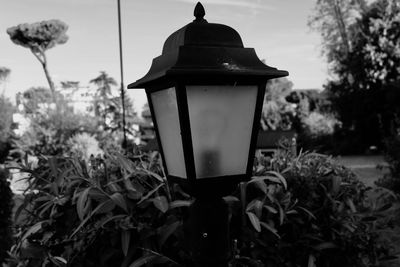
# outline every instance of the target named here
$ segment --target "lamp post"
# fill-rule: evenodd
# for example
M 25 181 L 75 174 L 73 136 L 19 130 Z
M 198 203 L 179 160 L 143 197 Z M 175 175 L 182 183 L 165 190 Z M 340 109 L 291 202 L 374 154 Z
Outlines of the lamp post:
M 165 171 L 168 179 L 181 185 L 185 190 L 196 198 L 190 210 L 190 218 L 186 225 L 187 235 L 194 259 L 201 266 L 226 266 L 230 251 L 229 246 L 229 236 L 228 209 L 221 197 L 230 194 L 240 181 L 248 180 L 251 176 L 257 136 L 258 132 L 266 82 L 270 79 L 287 76 L 288 72 L 268 66 L 261 62 L 252 48 L 244 48 L 240 35 L 233 29 L 225 25 L 209 23 L 204 19 L 205 12 L 203 7 L 199 2 L 194 9 L 195 20 L 169 36 L 163 46 L 162 55 L 154 59 L 150 69 L 144 77 L 129 85 L 128 88 L 145 88 L 154 124 Z

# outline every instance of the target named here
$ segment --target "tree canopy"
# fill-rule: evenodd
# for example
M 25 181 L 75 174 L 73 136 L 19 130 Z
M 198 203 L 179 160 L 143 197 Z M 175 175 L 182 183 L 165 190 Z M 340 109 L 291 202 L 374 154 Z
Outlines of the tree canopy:
M 53 47 L 58 44 L 63 44 L 67 42 L 68 38 L 66 34 L 68 27 L 65 23 L 59 20 L 53 19 L 55 20 L 50 20 L 33 23 L 30 24 L 26 23 L 20 24 L 16 26 L 8 28 L 7 32 L 10 36 L 11 40 L 16 44 L 31 49 L 33 53 L 38 53 L 43 52 Z
M 6 30 L 9 35 L 11 40 L 16 44 L 29 49 L 39 61 L 42 65 L 44 71 L 53 97 L 53 101 L 56 102 L 55 87 L 48 70 L 47 60 L 45 52 L 58 44 L 63 44 L 67 42 L 68 38 L 66 34 L 68 27 L 64 22 L 54 19 L 55 20 L 50 20 L 38 22 L 30 24 L 26 23 L 11 27 Z

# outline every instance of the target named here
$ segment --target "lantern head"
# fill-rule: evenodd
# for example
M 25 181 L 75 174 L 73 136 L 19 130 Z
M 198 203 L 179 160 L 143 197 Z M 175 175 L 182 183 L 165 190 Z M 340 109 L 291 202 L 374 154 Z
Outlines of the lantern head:
M 225 25 L 209 23 L 204 19 L 204 8 L 199 2 L 194 10 L 195 20 L 172 34 L 165 42 L 161 56 L 155 58 L 148 73 L 142 78 L 128 86 L 128 88 L 145 88 L 153 120 L 167 178 L 182 185 L 188 192 L 198 197 L 222 196 L 230 193 L 239 182 L 251 178 L 256 143 L 264 96 L 266 82 L 270 79 L 287 76 L 288 72 L 265 65 L 257 56 L 253 48 L 244 48 L 240 35 L 233 29 Z

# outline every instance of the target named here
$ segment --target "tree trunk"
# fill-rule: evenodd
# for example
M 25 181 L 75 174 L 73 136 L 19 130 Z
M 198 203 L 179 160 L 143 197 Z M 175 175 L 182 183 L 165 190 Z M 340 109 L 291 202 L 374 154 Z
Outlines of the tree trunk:
M 45 73 L 46 78 L 48 82 L 50 90 L 52 94 L 52 97 L 55 104 L 56 102 L 56 96 L 55 87 L 50 75 L 47 68 L 47 64 L 45 60 L 42 64 L 43 69 Z
M 56 96 L 55 87 L 47 68 L 47 59 L 44 51 L 40 49 L 39 50 L 35 50 L 31 49 L 31 51 L 36 58 L 38 59 L 42 66 L 45 73 L 46 78 L 49 84 L 49 87 L 52 95 L 53 101 L 57 106 L 57 101 Z
M 340 4 L 337 0 L 333 2 L 334 8 L 335 17 L 337 22 L 338 29 L 340 33 L 342 40 L 343 46 L 345 50 L 346 56 L 348 55 L 351 50 L 351 49 L 347 32 L 347 29 L 344 20 L 342 11 L 340 5 Z

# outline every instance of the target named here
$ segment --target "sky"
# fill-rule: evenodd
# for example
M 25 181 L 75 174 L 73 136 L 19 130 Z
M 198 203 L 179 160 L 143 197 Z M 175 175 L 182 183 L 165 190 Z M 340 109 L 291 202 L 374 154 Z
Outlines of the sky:
M 44 20 L 57 19 L 64 21 L 69 27 L 67 32 L 69 39 L 67 43 L 55 47 L 47 51 L 49 70 L 57 86 L 62 81 L 79 81 L 82 86 L 87 86 L 90 80 L 98 76 L 100 71 L 105 71 L 120 83 L 118 28 L 117 0 L 4 0 L 2 4 L 0 15 L 0 66 L 9 68 L 11 73 L 7 81 L 0 87 L 8 97 L 14 98 L 14 94 L 34 86 L 48 86 L 43 70 L 39 62 L 28 49 L 13 44 L 6 32 L 7 28 L 23 23 L 31 23 Z M 328 76 L 326 63 L 321 55 L 320 36 L 308 28 L 307 21 L 317 0 L 201 0 L 206 12 L 205 18 L 208 22 L 228 25 L 238 31 L 242 38 L 245 47 L 254 48 L 260 59 L 265 59 L 266 64 L 289 72 L 289 78 L 294 84 L 294 89 L 321 89 Z M 137 80 L 147 73 L 153 58 L 161 54 L 162 47 L 168 36 L 194 19 L 193 12 L 197 0 L 121 0 L 122 34 L 124 69 L 124 86 Z M 144 90 L 128 90 L 136 110 L 140 110 L 146 101 Z

